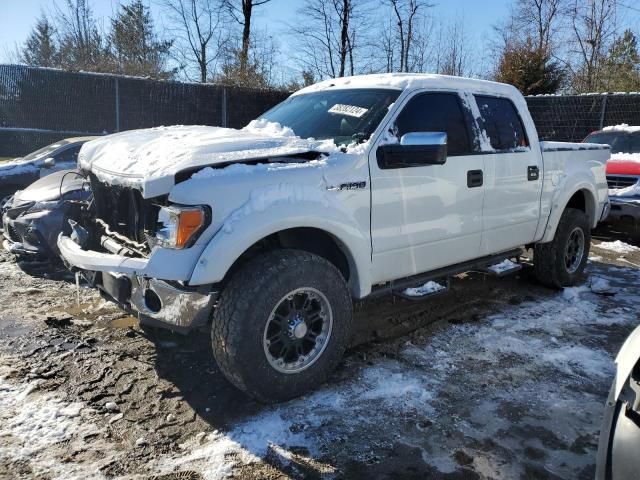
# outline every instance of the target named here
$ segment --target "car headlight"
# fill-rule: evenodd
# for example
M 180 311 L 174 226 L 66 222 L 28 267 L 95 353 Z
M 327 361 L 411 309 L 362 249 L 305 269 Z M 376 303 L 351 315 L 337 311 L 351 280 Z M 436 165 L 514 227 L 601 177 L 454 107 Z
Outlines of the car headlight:
M 208 211 L 207 207 L 201 206 L 181 206 L 173 205 L 171 206 L 161 207 L 158 216 L 158 228 L 156 231 L 156 239 L 158 244 L 167 248 L 181 249 L 192 245 L 196 238 L 204 229 L 208 222 Z

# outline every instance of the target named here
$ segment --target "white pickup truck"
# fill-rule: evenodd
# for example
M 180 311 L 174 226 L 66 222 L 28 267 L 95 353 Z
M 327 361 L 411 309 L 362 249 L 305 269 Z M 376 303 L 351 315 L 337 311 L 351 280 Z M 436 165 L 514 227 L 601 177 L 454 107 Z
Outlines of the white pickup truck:
M 63 259 L 116 301 L 137 313 L 142 321 L 182 331 L 211 324 L 213 353 L 224 374 L 239 388 L 262 401 L 277 401 L 297 396 L 321 383 L 340 360 L 349 343 L 352 318 L 352 300 L 385 293 L 420 299 L 439 289 L 451 275 L 519 259 L 523 247 L 534 249 L 534 269 L 542 283 L 556 288 L 576 283 L 584 270 L 590 246 L 590 230 L 609 212 L 605 166 L 610 150 L 604 145 L 540 142 L 522 95 L 512 86 L 485 81 L 430 75 L 386 74 L 328 80 L 300 90 L 241 130 L 200 126 L 163 127 L 119 133 L 91 141 L 82 148 L 78 164 L 91 181 L 93 198 L 57 242 Z

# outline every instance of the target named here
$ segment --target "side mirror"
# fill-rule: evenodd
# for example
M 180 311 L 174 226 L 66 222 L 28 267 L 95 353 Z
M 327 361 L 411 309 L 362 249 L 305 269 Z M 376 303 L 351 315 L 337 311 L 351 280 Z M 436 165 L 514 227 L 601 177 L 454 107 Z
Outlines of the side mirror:
M 431 165 L 441 165 L 446 162 L 447 154 L 447 134 L 444 132 L 411 132 L 402 136 L 399 144 L 381 145 L 376 152 L 379 167 L 382 169 L 403 168 Z
M 51 157 L 49 157 L 43 160 L 43 167 L 46 168 L 51 168 L 55 166 L 55 158 Z

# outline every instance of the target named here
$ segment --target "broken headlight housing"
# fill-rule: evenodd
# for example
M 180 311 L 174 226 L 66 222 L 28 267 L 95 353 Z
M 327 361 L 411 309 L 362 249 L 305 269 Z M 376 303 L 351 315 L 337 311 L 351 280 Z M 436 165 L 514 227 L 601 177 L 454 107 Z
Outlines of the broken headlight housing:
M 199 235 L 206 227 L 210 221 L 210 215 L 208 207 L 204 206 L 186 206 L 173 205 L 160 207 L 158 218 L 158 227 L 155 234 L 157 245 L 167 248 L 180 249 L 190 247 L 194 243 Z

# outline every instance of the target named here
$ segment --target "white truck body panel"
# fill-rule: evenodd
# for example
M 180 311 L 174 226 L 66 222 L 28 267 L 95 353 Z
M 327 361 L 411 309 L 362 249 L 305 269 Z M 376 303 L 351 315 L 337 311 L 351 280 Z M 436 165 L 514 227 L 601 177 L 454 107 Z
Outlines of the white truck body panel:
M 192 247 L 178 251 L 155 246 L 148 259 L 138 259 L 132 263 L 103 253 L 93 264 L 63 240 L 59 242 L 66 261 L 81 268 L 188 282 L 189 286 L 220 283 L 236 260 L 251 246 L 272 233 L 291 228 L 307 227 L 321 229 L 333 237 L 349 261 L 352 276 L 348 282 L 353 296 L 360 299 L 370 293 L 374 285 L 540 241 L 551 241 L 566 202 L 578 191 L 585 192 L 587 210 L 595 227 L 608 201 L 604 167 L 609 151 L 604 147 L 539 141 L 523 97 L 511 86 L 490 82 L 431 75 L 400 75 L 390 74 L 329 80 L 299 91 L 295 95 L 331 89 L 388 88 L 403 91 L 367 142 L 340 150 L 332 142 L 298 138 L 280 125 L 254 123 L 242 130 L 207 127 L 172 127 L 129 132 L 103 137 L 84 146 L 80 156 L 80 165 L 108 184 L 132 186 L 141 190 L 145 199 L 166 194 L 172 204 L 211 206 L 212 221 Z M 493 152 L 484 132 L 479 133 L 480 152 L 449 158 L 445 164 L 381 170 L 376 162 L 377 147 L 391 141 L 388 130 L 408 100 L 420 92 L 457 92 L 470 105 L 474 93 L 511 99 L 521 117 L 530 145 L 507 152 Z M 278 164 L 278 158 L 312 151 L 325 152 L 318 160 Z M 482 169 L 485 181 L 481 187 L 467 188 L 467 172 Z M 527 167 L 539 167 L 540 179 L 527 181 Z M 176 185 L 176 175 L 186 170 L 199 172 Z M 355 189 L 340 189 L 346 181 L 364 185 Z M 475 117 L 479 117 L 477 106 L 469 105 Z M 258 161 L 258 165 L 244 165 L 246 161 Z

